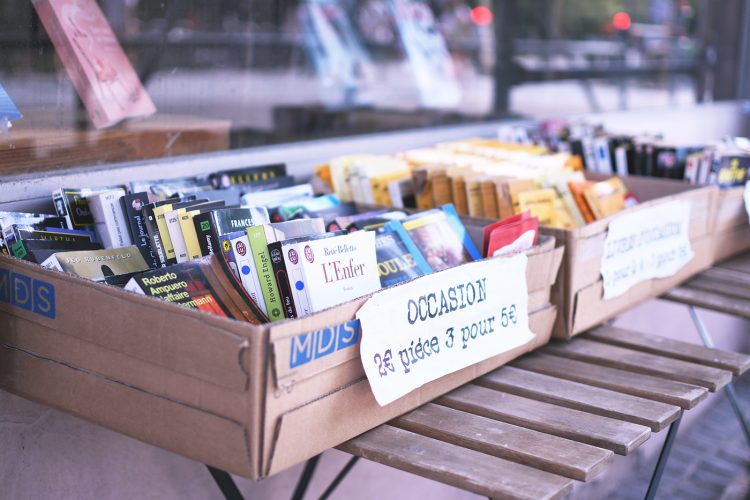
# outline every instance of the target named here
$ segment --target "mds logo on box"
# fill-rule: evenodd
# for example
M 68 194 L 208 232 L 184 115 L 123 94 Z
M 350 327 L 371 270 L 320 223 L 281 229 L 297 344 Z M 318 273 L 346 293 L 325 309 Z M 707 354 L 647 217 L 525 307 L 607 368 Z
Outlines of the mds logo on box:
M 353 320 L 348 322 L 292 337 L 289 368 L 294 368 L 346 348 L 357 344 L 360 333 L 360 320 Z
M 35 313 L 48 318 L 55 318 L 55 291 L 54 286 L 46 282 L 4 269 L 0 269 L 0 302 L 6 303 Z

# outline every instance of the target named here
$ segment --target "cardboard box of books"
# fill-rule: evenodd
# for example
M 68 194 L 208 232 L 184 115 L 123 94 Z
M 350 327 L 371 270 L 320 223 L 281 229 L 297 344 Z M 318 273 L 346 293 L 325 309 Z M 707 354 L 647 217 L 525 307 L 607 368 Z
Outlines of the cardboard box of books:
M 453 203 L 458 214 L 496 219 L 506 223 L 506 234 L 522 240 L 525 226 L 537 224 L 566 248 L 562 275 L 555 287 L 552 300 L 562 310 L 555 328 L 556 337 L 567 338 L 601 323 L 639 303 L 660 294 L 713 263 L 716 243 L 714 224 L 716 186 L 705 187 L 665 177 L 681 178 L 687 153 L 703 154 L 701 149 L 641 147 L 630 138 L 592 134 L 579 139 L 557 136 L 530 140 L 537 132 L 512 135 L 527 138 L 523 144 L 488 139 L 474 139 L 438 144 L 433 147 L 408 150 L 393 156 L 402 166 L 395 180 L 378 165 L 386 163 L 368 155 L 335 158 L 321 169 L 329 169 L 333 189 L 343 197 L 362 202 L 386 198 L 386 204 L 396 207 L 412 204 L 424 210 L 445 203 Z M 650 172 L 666 178 L 650 178 L 639 175 Z M 388 192 L 382 192 L 381 184 L 388 184 Z
M 269 210 L 256 205 L 219 207 L 211 203 L 230 194 L 181 185 L 164 200 L 151 199 L 157 190 L 130 185 L 127 194 L 111 195 L 116 187 L 89 191 L 61 190 L 58 214 L 0 213 L 4 251 L 18 258 L 0 257 L 0 387 L 135 438 L 246 477 L 259 478 L 279 472 L 420 405 L 549 341 L 557 310 L 549 299 L 564 253 L 551 236 L 540 236 L 534 247 L 511 255 L 477 260 L 484 224 L 462 225 L 448 207 L 389 220 L 391 213 L 336 217 L 339 226 L 352 225 L 358 231 L 322 233 L 320 214 L 331 210 L 332 198 L 303 195 Z M 92 216 L 74 229 L 56 228 L 73 207 L 75 216 Z M 247 187 L 251 199 L 271 199 L 273 191 L 258 193 Z M 304 213 L 305 218 L 272 224 L 273 217 L 289 218 Z M 103 207 L 92 207 L 82 199 L 101 201 Z
M 627 177 L 623 180 L 628 190 L 640 201 L 638 205 L 575 229 L 541 228 L 541 232 L 554 235 L 566 249 L 561 275 L 553 290 L 553 301 L 562 309 L 553 333 L 555 337 L 570 337 L 610 319 L 639 303 L 658 296 L 711 265 L 714 259 L 713 223 L 717 188 L 691 186 L 681 182 L 640 177 Z
M 734 255 L 750 249 L 750 225 L 746 203 L 744 199 L 746 188 L 742 186 L 718 190 L 714 224 L 713 222 L 714 233 L 713 244 L 714 261 L 718 262 Z

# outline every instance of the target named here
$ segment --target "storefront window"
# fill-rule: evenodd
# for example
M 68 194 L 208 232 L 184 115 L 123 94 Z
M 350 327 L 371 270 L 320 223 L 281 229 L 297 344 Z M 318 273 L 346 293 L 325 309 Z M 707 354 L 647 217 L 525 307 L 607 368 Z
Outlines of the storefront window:
M 695 0 L 428 0 L 166 0 L 12 0 L 4 2 L 0 19 L 0 83 L 23 115 L 1 139 L 4 149 L 15 149 L 14 160 L 42 166 L 79 165 L 345 135 L 502 118 L 511 115 L 539 117 L 587 112 L 687 104 L 735 96 L 719 76 L 723 65 L 737 62 L 736 44 L 726 50 L 722 42 L 739 19 L 725 14 L 708 12 L 708 2 Z M 77 57 L 49 40 L 56 37 L 81 46 L 84 38 L 93 55 L 100 33 L 84 33 L 96 15 L 97 4 L 157 111 L 152 117 L 141 121 L 97 118 L 89 96 L 79 96 L 70 76 L 83 63 L 93 68 L 102 101 L 117 114 L 128 106 L 117 101 L 118 87 L 136 88 L 117 61 Z M 79 20 L 54 35 L 54 12 L 44 19 L 47 6 L 76 5 Z M 169 131 L 167 139 L 116 140 L 116 133 L 145 135 L 150 126 Z M 186 129 L 193 133 L 188 145 L 178 137 Z M 72 141 L 60 155 L 60 141 Z M 99 134 L 82 140 L 80 132 Z

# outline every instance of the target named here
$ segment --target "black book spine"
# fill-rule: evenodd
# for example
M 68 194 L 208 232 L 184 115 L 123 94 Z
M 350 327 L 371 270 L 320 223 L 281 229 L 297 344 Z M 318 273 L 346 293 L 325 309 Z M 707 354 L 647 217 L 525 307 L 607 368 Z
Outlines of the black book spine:
M 153 211 L 153 207 L 145 206 L 142 210 L 142 218 L 148 234 L 149 235 L 150 245 L 156 258 L 157 267 L 166 267 L 167 263 L 165 252 L 163 247 Z
M 157 259 L 151 247 L 150 240 L 141 211 L 135 207 L 141 207 L 149 203 L 148 196 L 145 192 L 143 193 L 127 194 L 120 199 L 121 206 L 126 216 L 128 227 L 132 240 L 138 247 L 139 251 L 150 268 L 154 268 L 158 267 Z
M 219 241 L 213 219 L 213 214 L 210 212 L 205 212 L 197 215 L 193 217 L 193 222 L 196 232 L 201 253 L 202 256 L 212 255 L 218 252 L 218 246 Z
M 279 241 L 268 244 L 268 249 L 272 265 L 273 272 L 283 307 L 285 318 L 297 318 L 297 312 L 290 283 L 280 242 Z

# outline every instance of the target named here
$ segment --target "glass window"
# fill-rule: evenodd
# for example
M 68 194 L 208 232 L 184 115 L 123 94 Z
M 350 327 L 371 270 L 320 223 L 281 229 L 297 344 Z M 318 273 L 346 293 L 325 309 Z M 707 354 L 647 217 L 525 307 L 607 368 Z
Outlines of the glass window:
M 510 115 L 545 117 L 587 112 L 689 104 L 705 100 L 736 97 L 737 87 L 723 75 L 740 60 L 741 16 L 709 9 L 707 0 L 164 0 L 5 0 L 0 18 L 0 84 L 23 114 L 1 138 L 0 167 L 9 163 L 37 168 L 100 163 L 335 136 L 501 118 Z M 121 114 L 149 114 L 147 103 L 135 101 L 139 79 L 157 112 L 148 119 L 120 120 Z M 113 56 L 102 56 L 119 42 L 133 71 Z M 107 38 L 97 19 L 97 7 L 115 37 Z M 89 83 L 73 85 L 75 77 Z

